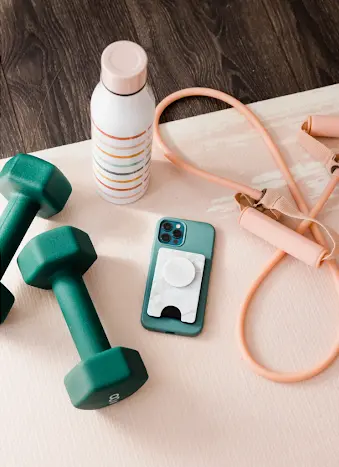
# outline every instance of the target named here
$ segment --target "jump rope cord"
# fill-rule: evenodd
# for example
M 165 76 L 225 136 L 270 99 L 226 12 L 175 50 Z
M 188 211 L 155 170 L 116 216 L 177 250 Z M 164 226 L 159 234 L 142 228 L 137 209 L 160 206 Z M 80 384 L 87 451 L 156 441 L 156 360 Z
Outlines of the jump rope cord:
M 328 249 L 328 245 L 318 225 L 312 222 L 311 218 L 315 218 L 322 209 L 337 185 L 339 178 L 333 175 L 314 207 L 310 210 L 299 189 L 280 151 L 259 119 L 249 108 L 233 97 L 223 92 L 207 88 L 189 88 L 174 93 L 166 97 L 156 108 L 154 131 L 155 138 L 167 158 L 178 167 L 207 180 L 245 194 L 257 201 L 262 197 L 262 192 L 235 181 L 209 173 L 186 162 L 171 150 L 163 140 L 160 134 L 159 123 L 160 116 L 169 105 L 182 98 L 194 96 L 204 96 L 220 100 L 237 109 L 259 133 L 265 142 L 276 164 L 281 171 L 287 183 L 288 187 L 299 210 L 305 215 L 306 219 L 300 223 L 296 231 L 303 235 L 309 228 L 316 242 Z M 272 259 L 268 262 L 259 276 L 252 285 L 241 308 L 238 326 L 238 333 L 240 348 L 244 358 L 249 364 L 253 371 L 259 375 L 275 382 L 284 383 L 290 383 L 304 381 L 316 376 L 330 366 L 339 354 L 339 339 L 326 358 L 310 370 L 288 373 L 275 371 L 267 368 L 255 360 L 248 346 L 245 332 L 247 316 L 251 302 L 265 279 L 284 257 L 286 253 L 278 249 Z M 336 289 L 339 297 L 339 268 L 335 260 L 328 260 L 326 264 L 332 274 Z

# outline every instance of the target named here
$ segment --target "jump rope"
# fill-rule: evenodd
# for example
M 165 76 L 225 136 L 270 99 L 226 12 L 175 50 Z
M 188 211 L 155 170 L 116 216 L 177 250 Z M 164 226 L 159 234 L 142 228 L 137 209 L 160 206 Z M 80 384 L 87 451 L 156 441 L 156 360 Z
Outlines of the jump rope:
M 178 167 L 204 179 L 231 189 L 237 193 L 235 199 L 241 211 L 239 223 L 253 233 L 268 241 L 279 248 L 252 284 L 241 308 L 238 324 L 238 335 L 240 348 L 244 358 L 255 373 L 275 382 L 286 383 L 305 381 L 321 373 L 331 365 L 339 354 L 339 338 L 327 357 L 313 368 L 305 371 L 284 373 L 266 368 L 255 359 L 248 345 L 245 332 L 247 315 L 253 298 L 268 275 L 288 253 L 308 264 L 318 267 L 325 262 L 332 275 L 335 287 L 339 297 L 339 268 L 334 258 L 338 253 L 336 235 L 316 219 L 333 192 L 339 180 L 339 155 L 318 141 L 315 137 L 339 137 L 339 117 L 313 116 L 304 122 L 298 136 L 299 143 L 314 157 L 325 165 L 329 174 L 329 181 L 314 207 L 310 210 L 279 149 L 259 119 L 249 108 L 233 97 L 223 92 L 207 88 L 188 88 L 171 94 L 158 104 L 155 115 L 154 130 L 155 139 L 169 161 Z M 162 114 L 169 105 L 180 99 L 193 96 L 204 96 L 220 100 L 237 109 L 259 133 L 266 144 L 277 166 L 281 171 L 296 205 L 295 206 L 277 191 L 270 189 L 261 191 L 236 181 L 209 173 L 185 161 L 179 156 L 165 143 L 160 134 L 159 121 Z M 295 231 L 280 223 L 282 214 L 302 221 Z M 321 229 L 325 230 L 332 244 L 330 249 Z M 303 236 L 308 229 L 312 232 L 314 241 Z

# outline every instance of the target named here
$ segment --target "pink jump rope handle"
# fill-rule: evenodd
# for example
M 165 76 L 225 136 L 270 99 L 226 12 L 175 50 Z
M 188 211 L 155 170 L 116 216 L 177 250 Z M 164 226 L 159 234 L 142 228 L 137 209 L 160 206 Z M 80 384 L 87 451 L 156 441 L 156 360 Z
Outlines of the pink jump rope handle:
M 266 241 L 277 248 L 302 261 L 310 266 L 319 267 L 319 266 L 327 251 L 323 246 L 313 241 L 266 215 L 253 208 L 249 207 L 242 210 L 239 220 L 239 224 L 244 228 L 255 235 Z
M 339 149 L 335 151 L 335 150 L 329 148 L 320 141 L 315 138 L 320 137 L 339 137 L 339 117 L 329 116 L 310 116 L 303 125 L 298 135 L 298 143 L 302 146 L 316 159 L 323 163 L 326 167 L 330 174 L 334 174 L 339 179 L 339 170 L 337 170 L 339 166 Z
M 339 117 L 329 116 L 309 116 L 304 128 L 310 136 L 319 137 L 339 137 Z
M 324 246 L 287 227 L 281 223 L 253 208 L 246 208 L 242 210 L 239 220 L 239 224 L 245 229 L 276 247 L 308 265 L 315 267 L 319 267 L 322 261 L 333 257 Z M 327 167 L 330 173 L 336 164 L 333 151 L 314 138 L 313 136 L 330 137 L 334 135 L 339 135 L 339 117 L 318 116 L 314 116 L 309 118 L 303 125 L 299 135 L 299 140 L 300 144 Z M 301 219 L 301 217 L 296 216 L 293 207 L 289 210 L 285 202 L 285 209 L 279 211 L 288 216 Z M 331 252 L 335 252 L 335 239 L 331 236 L 334 246 Z

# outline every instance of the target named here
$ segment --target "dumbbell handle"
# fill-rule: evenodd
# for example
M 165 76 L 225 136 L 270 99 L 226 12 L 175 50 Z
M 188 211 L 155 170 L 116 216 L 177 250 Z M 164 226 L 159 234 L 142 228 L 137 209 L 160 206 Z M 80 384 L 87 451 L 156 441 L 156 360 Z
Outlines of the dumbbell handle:
M 4 211 L 1 216 L 0 221 L 0 279 L 1 279 L 32 222 L 40 209 L 40 205 L 24 195 L 16 194 L 10 198 Z
M 84 360 L 106 350 L 111 348 L 110 344 L 101 323 L 82 277 L 68 273 L 59 274 L 53 279 L 52 288 L 60 307 L 81 359 Z

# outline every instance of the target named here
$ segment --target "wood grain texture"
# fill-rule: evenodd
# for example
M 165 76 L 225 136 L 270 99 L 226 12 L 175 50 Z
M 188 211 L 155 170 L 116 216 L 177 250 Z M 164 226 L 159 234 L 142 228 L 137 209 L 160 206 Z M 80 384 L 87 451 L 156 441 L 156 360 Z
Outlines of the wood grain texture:
M 10 95 L 23 139 L 23 146 L 29 151 L 82 140 L 90 137 L 89 100 L 100 74 L 100 55 L 106 45 L 115 40 L 128 39 L 138 42 L 145 48 L 149 56 L 149 79 L 158 101 L 171 92 L 188 86 L 206 86 L 225 90 L 247 103 L 334 83 L 339 80 L 338 52 L 339 46 L 339 8 L 336 0 L 240 0 L 207 0 L 200 2 L 193 0 L 97 0 L 0 0 L 2 63 Z M 202 98 L 193 98 L 176 104 L 165 115 L 165 121 L 223 108 L 223 104 Z M 3 141 L 3 156 L 10 156 L 17 140 L 16 132 L 9 131 Z M 8 100 L 2 106 L 12 106 Z M 8 119 L 4 111 L 2 119 Z
M 0 101 L 1 109 L 0 132 L 0 159 L 14 154 L 17 152 L 25 150 L 24 144 L 21 135 L 11 99 L 2 67 L 0 65 Z
M 330 2 L 326 0 L 290 0 L 283 2 L 279 0 L 262 0 L 270 18 L 280 44 L 298 86 L 299 90 L 304 90 L 327 85 L 339 82 L 339 2 Z
M 137 203 L 122 208 L 106 202 L 96 195 L 92 178 L 91 141 L 40 151 L 37 155 L 57 165 L 72 183 L 73 193 L 64 210 L 52 220 L 35 219 L 24 240 L 23 246 L 34 236 L 59 225 L 74 225 L 89 233 L 99 257 L 84 278 L 111 344 L 135 348 L 140 352 L 149 373 L 149 380 L 136 394 L 116 405 L 97 411 L 83 411 L 72 408 L 62 378 L 80 360 L 52 291 L 41 290 L 25 285 L 14 258 L 6 273 L 4 283 L 16 296 L 15 306 L 0 330 L 0 467 L 338 467 L 339 440 L 339 359 L 325 372 L 312 380 L 299 384 L 276 384 L 254 375 L 240 356 L 237 338 L 239 311 L 249 287 L 275 252 L 273 247 L 238 226 L 239 213 L 230 190 L 181 172 L 167 162 L 158 146 L 154 147 L 151 184 L 146 195 Z M 263 283 L 252 304 L 247 328 L 251 346 L 259 359 L 272 368 L 291 371 L 312 366 L 327 354 L 338 338 L 338 298 L 331 275 L 325 266 L 316 270 L 287 257 Z M 216 240 L 204 329 L 200 336 L 189 338 L 146 331 L 139 323 L 154 233 L 158 219 L 168 215 L 211 223 L 216 229 Z M 284 190 L 285 181 L 259 135 L 236 110 L 231 109 L 164 124 L 161 129 L 164 138 L 201 167 L 261 189 L 270 186 Z M 328 181 L 327 171 L 298 146 L 295 133 L 307 114 L 338 114 L 336 99 L 339 89 L 337 85 L 252 104 L 251 108 L 272 132 L 308 202 L 313 206 Z M 339 189 L 322 210 L 321 220 L 339 232 Z M 0 197 L 0 211 L 7 202 Z M 338 147 L 339 139 L 333 139 L 332 144 Z

